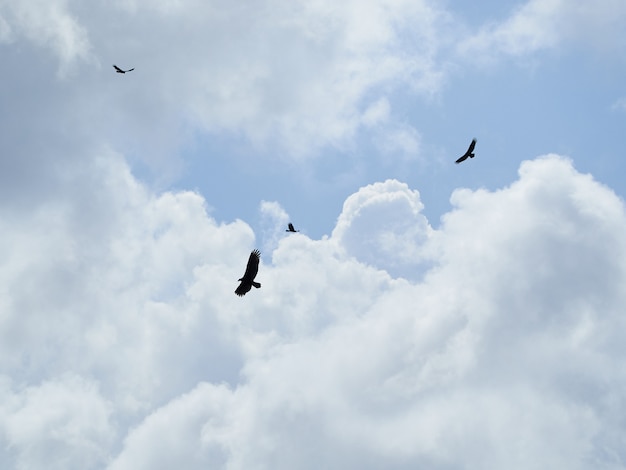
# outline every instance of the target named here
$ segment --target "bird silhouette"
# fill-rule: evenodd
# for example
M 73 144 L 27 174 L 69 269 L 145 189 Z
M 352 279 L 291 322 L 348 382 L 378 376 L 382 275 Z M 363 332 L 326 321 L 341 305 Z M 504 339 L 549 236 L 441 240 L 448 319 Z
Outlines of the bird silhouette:
M 134 70 L 134 68 L 128 69 L 129 70 L 124 70 L 115 65 L 113 65 L 117 73 L 124 74 L 126 73 Z
M 240 281 L 240 284 L 234 292 L 239 296 L 243 296 L 250 291 L 252 286 L 259 289 L 262 285 L 254 280 L 258 272 L 258 267 L 260 259 L 260 252 L 256 249 L 251 252 L 249 257 L 246 269 L 244 275 L 237 281 Z
M 295 229 L 292 223 L 289 223 L 288 226 L 288 230 L 287 228 L 286 232 L 291 232 L 295 233 L 300 231 Z
M 470 158 L 474 158 L 475 154 L 473 152 L 477 141 L 476 141 L 475 137 L 470 144 L 467 150 L 464 155 L 457 159 L 455 163 L 458 164 L 464 161 L 469 157 Z

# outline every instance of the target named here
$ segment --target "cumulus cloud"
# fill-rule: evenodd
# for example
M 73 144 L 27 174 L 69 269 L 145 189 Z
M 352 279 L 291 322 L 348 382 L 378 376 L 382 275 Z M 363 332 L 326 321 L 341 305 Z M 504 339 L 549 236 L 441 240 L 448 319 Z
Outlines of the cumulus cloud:
M 15 469 L 45 465 L 51 468 L 196 468 L 468 468 L 619 468 L 624 457 L 623 392 L 626 381 L 623 340 L 626 268 L 626 217 L 623 201 L 589 175 L 578 173 L 567 158 L 551 155 L 521 164 L 518 181 L 497 191 L 458 189 L 451 197 L 453 208 L 435 231 L 423 216 L 418 192 L 393 179 L 363 187 L 347 199 L 332 236 L 315 241 L 304 235 L 282 237 L 274 251 L 263 257 L 258 278 L 264 286 L 241 299 L 232 293 L 255 236 L 245 222 L 218 224 L 207 214 L 204 199 L 194 192 L 153 193 L 135 180 L 119 156 L 109 154 L 98 162 L 95 200 L 60 195 L 42 206 L 38 216 L 3 219 L 0 273 L 3 289 L 0 323 L 1 462 Z M 268 212 L 281 215 L 281 207 L 269 204 Z M 427 267 L 412 264 L 427 258 Z
M 199 133 L 227 130 L 262 145 L 272 142 L 296 159 L 329 145 L 341 147 L 363 128 L 388 154 L 419 154 L 420 132 L 396 119 L 389 96 L 400 86 L 427 94 L 437 90 L 443 73 L 437 58 L 448 16 L 430 1 L 257 2 L 252 6 L 221 2 L 117 0 L 84 7 L 69 1 L 0 4 L 0 50 L 7 66 L 0 98 L 11 114 L 0 130 L 4 153 L 0 165 L 0 465 L 7 468 L 119 469 L 198 468 L 620 468 L 624 459 L 624 330 L 626 233 L 625 205 L 610 189 L 576 170 L 568 159 L 553 155 L 522 163 L 517 181 L 496 191 L 459 189 L 452 194 L 452 209 L 435 230 L 424 216 L 419 191 L 396 179 L 364 185 L 346 199 L 331 235 L 318 240 L 283 233 L 288 216 L 278 200 L 260 202 L 261 234 L 241 220 L 218 222 L 209 215 L 204 197 L 193 191 L 155 191 L 139 181 L 116 149 L 125 148 L 130 158 L 167 159 L 180 150 L 180 140 Z M 590 17 L 588 32 L 610 29 L 624 13 L 620 2 L 599 2 L 593 8 L 530 0 L 502 24 L 483 29 L 466 47 L 519 55 L 551 47 L 583 30 L 582 17 Z M 264 247 L 258 278 L 263 287 L 240 299 L 233 292 L 252 247 Z M 137 68 L 124 78 L 113 73 L 111 63 Z
M 45 467 L 54 469 L 77 468 L 101 468 L 109 458 L 107 450 L 113 441 L 115 433 L 110 418 L 111 409 L 108 402 L 101 396 L 95 383 L 79 376 L 69 375 L 58 377 L 40 384 L 14 389 L 3 387 L 1 413 L 3 417 L 2 429 L 5 436 L 8 454 L 15 456 L 15 468 L 24 469 Z
M 376 183 L 362 188 L 346 200 L 342 212 L 337 221 L 332 237 L 350 256 L 354 256 L 361 261 L 392 273 L 411 277 L 411 273 L 419 265 L 428 260 L 428 256 L 424 251 L 424 244 L 434 232 L 426 218 L 420 213 L 423 208 L 418 191 L 409 189 L 407 185 L 394 180 L 388 180 L 382 183 Z

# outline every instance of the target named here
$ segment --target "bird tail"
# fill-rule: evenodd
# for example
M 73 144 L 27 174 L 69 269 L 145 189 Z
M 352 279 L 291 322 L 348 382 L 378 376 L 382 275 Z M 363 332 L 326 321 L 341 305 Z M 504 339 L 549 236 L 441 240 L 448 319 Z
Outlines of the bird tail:
M 473 153 L 472 152 L 469 156 L 470 158 L 474 158 L 475 154 Z
M 254 282 L 253 280 L 252 285 L 256 288 L 260 288 L 261 286 L 261 284 L 257 282 Z

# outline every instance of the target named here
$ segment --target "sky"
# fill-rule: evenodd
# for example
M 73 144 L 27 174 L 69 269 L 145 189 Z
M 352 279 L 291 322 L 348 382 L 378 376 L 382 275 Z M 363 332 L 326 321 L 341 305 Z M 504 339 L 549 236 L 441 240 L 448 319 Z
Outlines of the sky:
M 586 2 L 547 0 L 469 2 L 424 0 L 203 0 L 0 0 L 0 292 L 0 467 L 20 469 L 456 469 L 626 469 L 626 345 L 626 235 L 624 139 L 626 125 L 626 3 L 620 0 Z M 263 285 L 241 298 L 233 294 L 253 248 L 262 252 L 257 281 Z M 474 137 L 476 158 L 454 165 Z M 113 63 L 132 72 L 115 74 Z M 291 221 L 300 233 L 284 232 Z

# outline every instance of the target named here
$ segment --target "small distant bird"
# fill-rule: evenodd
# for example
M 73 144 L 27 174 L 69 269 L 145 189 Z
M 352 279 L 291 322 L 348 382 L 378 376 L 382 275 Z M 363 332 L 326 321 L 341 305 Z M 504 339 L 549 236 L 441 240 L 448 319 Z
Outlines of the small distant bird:
M 458 164 L 462 162 L 468 158 L 474 158 L 475 154 L 473 153 L 477 140 L 474 138 L 470 144 L 467 150 L 464 155 L 457 159 L 455 163 Z
M 295 229 L 292 223 L 289 223 L 288 226 L 288 230 L 285 231 L 287 232 L 291 232 L 296 233 L 294 232 L 299 232 L 299 230 L 295 230 Z
M 133 68 L 127 70 L 123 70 L 117 66 L 115 65 L 113 65 L 117 73 L 124 74 L 126 73 L 134 70 L 134 68 Z
M 255 249 L 250 254 L 246 269 L 244 274 L 242 278 L 237 280 L 241 282 L 235 292 L 238 296 L 243 296 L 250 291 L 252 286 L 259 289 L 262 285 L 254 280 L 258 272 L 258 267 L 260 259 L 260 252 Z

